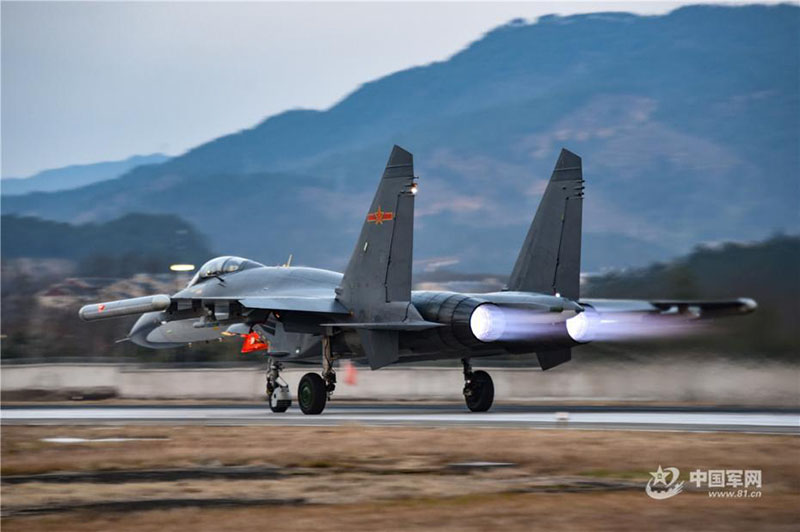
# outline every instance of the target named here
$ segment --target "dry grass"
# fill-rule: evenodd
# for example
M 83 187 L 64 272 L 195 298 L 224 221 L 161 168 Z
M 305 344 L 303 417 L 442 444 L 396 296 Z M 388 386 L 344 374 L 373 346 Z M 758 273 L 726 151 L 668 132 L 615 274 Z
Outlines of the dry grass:
M 187 509 L 145 512 L 134 514 L 107 514 L 85 513 L 9 519 L 3 521 L 3 529 L 8 532 L 50 530 L 83 532 L 95 530 L 170 532 L 183 530 L 200 531 L 260 532 L 274 528 L 290 531 L 299 530 L 395 531 L 408 530 L 554 530 L 558 531 L 679 530 L 730 531 L 797 530 L 797 496 L 774 496 L 756 501 L 709 500 L 701 494 L 687 494 L 665 501 L 653 501 L 641 493 L 598 493 L 594 494 L 497 494 L 444 498 L 406 500 L 353 505 L 249 508 L 243 509 Z M 336 489 L 336 486 L 319 486 L 319 489 Z
M 524 529 L 547 527 L 562 530 L 684 527 L 698 529 L 797 529 L 800 488 L 800 440 L 795 436 L 697 433 L 504 429 L 381 427 L 349 426 L 327 427 L 256 427 L 150 426 L 102 427 L 4 426 L 2 434 L 2 471 L 4 475 L 66 471 L 269 464 L 290 468 L 288 477 L 274 480 L 226 480 L 115 484 L 40 484 L 3 485 L 3 508 L 51 503 L 181 497 L 306 498 L 313 505 L 227 509 L 181 509 L 118 514 L 110 512 L 80 512 L 49 516 L 4 518 L 4 530 L 257 530 L 279 523 L 283 529 L 394 530 L 414 528 L 474 529 L 495 528 Z M 575 476 L 646 481 L 658 465 L 679 467 L 684 473 L 693 469 L 762 469 L 764 484 L 761 500 L 711 500 L 703 493 L 687 493 L 666 501 L 653 501 L 640 491 L 560 494 L 511 493 L 554 477 Z M 520 464 L 517 468 L 467 474 L 443 473 L 439 468 L 447 463 L 474 460 L 508 461 Z M 124 437 L 161 437 L 167 440 L 112 443 L 52 444 L 39 439 L 56 436 L 91 438 Z
M 410 468 L 473 460 L 506 461 L 517 463 L 532 475 L 553 475 L 641 473 L 646 481 L 648 471 L 658 464 L 674 464 L 682 469 L 761 467 L 772 482 L 791 483 L 800 478 L 800 441 L 796 436 L 747 434 L 506 429 L 380 427 L 354 425 L 333 427 L 214 427 L 192 426 L 162 427 L 103 427 L 5 426 L 2 431 L 2 475 L 42 472 L 220 465 L 269 464 L 306 467 Z M 41 438 L 55 436 L 90 438 L 131 437 L 169 438 L 164 440 L 109 443 L 58 444 L 41 442 Z
M 530 476 L 518 471 L 494 471 L 470 475 L 468 483 L 461 474 L 398 474 L 336 473 L 323 471 L 318 474 L 304 474 L 269 480 L 227 480 L 156 482 L 141 482 L 118 484 L 101 484 L 81 483 L 59 484 L 35 482 L 17 485 L 4 489 L 3 509 L 79 503 L 127 500 L 185 498 L 210 499 L 221 498 L 287 500 L 303 499 L 310 504 L 350 504 L 398 499 L 425 498 L 433 499 L 444 495 L 459 496 L 518 491 L 543 483 L 548 485 L 564 482 L 560 477 L 532 480 Z

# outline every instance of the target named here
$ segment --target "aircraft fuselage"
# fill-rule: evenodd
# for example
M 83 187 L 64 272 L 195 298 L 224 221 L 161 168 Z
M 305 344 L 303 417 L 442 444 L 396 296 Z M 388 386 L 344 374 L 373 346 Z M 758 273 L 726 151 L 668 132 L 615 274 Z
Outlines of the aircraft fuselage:
M 259 295 L 266 297 L 316 300 L 334 302 L 343 274 L 327 270 L 303 267 L 271 267 L 262 266 L 206 279 L 172 295 L 172 301 L 195 301 L 195 306 L 178 304 L 162 312 L 150 312 L 141 316 L 130 331 L 129 338 L 135 343 L 150 348 L 167 348 L 202 342 L 219 341 L 237 334 L 237 325 L 242 324 L 247 329 L 257 324 L 264 324 L 270 331 L 275 330 L 270 351 L 288 359 L 319 358 L 321 329 L 319 317 L 310 321 L 304 313 L 295 311 L 248 310 L 244 313 L 231 300 L 252 300 Z M 411 303 L 426 320 L 442 324 L 438 327 L 420 331 L 405 331 L 400 334 L 400 354 L 403 361 L 494 355 L 508 353 L 523 353 L 576 345 L 567 333 L 564 322 L 583 310 L 577 303 L 561 297 L 542 294 L 518 292 L 498 292 L 482 294 L 470 294 L 427 290 L 412 292 Z M 487 320 L 502 319 L 507 322 L 509 309 L 519 309 L 536 321 L 525 326 L 529 336 L 522 338 L 508 337 L 507 341 L 484 341 L 476 336 L 470 321 L 475 308 L 484 305 L 494 308 L 494 304 L 502 304 L 506 316 L 487 316 Z M 333 352 L 340 358 L 362 358 L 363 354 L 356 330 L 346 330 L 333 337 Z M 538 328 L 534 338 L 529 335 L 534 328 Z M 196 301 L 204 301 L 199 308 Z M 485 334 L 494 334 L 490 329 Z

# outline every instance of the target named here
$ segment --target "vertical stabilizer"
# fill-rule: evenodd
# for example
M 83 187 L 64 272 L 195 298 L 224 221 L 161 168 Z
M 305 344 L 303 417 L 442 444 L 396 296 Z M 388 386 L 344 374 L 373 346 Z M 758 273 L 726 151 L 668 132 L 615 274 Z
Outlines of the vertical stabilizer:
M 350 310 L 355 321 L 373 323 L 390 322 L 421 318 L 410 303 L 412 263 L 414 206 L 414 175 L 412 154 L 398 146 L 394 146 L 371 205 L 366 215 L 363 227 L 337 293 L 339 301 Z M 371 367 L 375 369 L 397 361 L 399 349 L 399 334 L 395 331 L 359 330 L 362 345 Z
M 580 157 L 563 148 L 515 264 L 507 286 L 507 290 L 554 294 L 559 293 L 562 297 L 577 300 L 579 296 L 583 190 L 582 163 Z
M 414 197 L 412 190 L 414 183 L 413 158 L 411 154 L 398 146 L 394 146 L 370 208 L 366 215 L 360 235 L 343 277 L 339 299 L 348 307 L 361 306 L 365 303 L 384 303 L 410 300 L 413 235 Z

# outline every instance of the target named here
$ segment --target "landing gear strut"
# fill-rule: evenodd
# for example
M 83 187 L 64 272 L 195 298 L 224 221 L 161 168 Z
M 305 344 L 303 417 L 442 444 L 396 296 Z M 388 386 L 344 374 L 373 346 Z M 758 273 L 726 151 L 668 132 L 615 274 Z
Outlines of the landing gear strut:
M 333 366 L 333 358 L 330 339 L 331 331 L 326 331 L 322 338 L 322 364 L 323 370 L 321 375 L 314 373 L 308 373 L 304 375 L 299 384 L 298 391 L 298 402 L 302 412 L 308 415 L 315 415 L 319 414 L 324 410 L 327 401 L 330 397 L 335 389 L 336 385 L 336 376 Z
M 325 388 L 329 399 L 336 387 L 336 375 L 333 366 L 333 358 L 329 333 L 322 336 L 322 344 L 323 358 L 322 362 L 323 368 L 322 377 L 325 382 Z
M 465 384 L 463 391 L 466 403 L 469 409 L 474 412 L 484 412 L 490 409 L 492 405 L 494 396 L 494 389 L 493 382 L 490 376 L 487 372 L 481 370 L 473 371 L 468 358 L 462 359 Z
M 280 377 L 280 371 L 284 368 L 281 363 L 271 358 L 267 377 L 266 392 L 272 412 L 281 413 L 286 411 L 291 404 L 291 397 L 288 384 Z

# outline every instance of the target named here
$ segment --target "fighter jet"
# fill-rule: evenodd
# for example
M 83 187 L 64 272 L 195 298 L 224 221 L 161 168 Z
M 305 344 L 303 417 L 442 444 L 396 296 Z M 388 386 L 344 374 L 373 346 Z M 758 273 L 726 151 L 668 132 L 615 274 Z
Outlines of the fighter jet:
M 463 368 L 463 393 L 469 411 L 486 412 L 494 401 L 494 384 L 488 372 L 472 369 L 471 360 L 486 357 L 535 353 L 542 370 L 549 370 L 570 361 L 572 348 L 602 337 L 607 327 L 636 328 L 642 322 L 674 323 L 678 320 L 710 318 L 749 313 L 757 307 L 754 301 L 744 298 L 717 301 L 659 300 L 648 301 L 580 299 L 580 261 L 584 183 L 581 158 L 566 149 L 562 150 L 504 290 L 491 293 L 462 293 L 412 289 L 412 256 L 415 195 L 418 191 L 411 153 L 395 145 L 391 153 L 344 274 L 310 267 L 268 266 L 241 257 L 219 256 L 203 265 L 184 289 L 172 295 L 158 295 L 86 305 L 78 313 L 85 321 L 142 314 L 129 333 L 129 340 L 149 348 L 169 348 L 230 337 L 243 338 L 242 352 L 263 351 L 269 359 L 266 390 L 272 412 L 285 412 L 291 404 L 290 389 L 279 373 L 287 362 L 320 363 L 322 373 L 305 373 L 298 386 L 297 399 L 303 414 L 321 414 L 336 387 L 336 360 L 349 359 L 365 362 L 374 370 L 398 363 L 446 359 L 462 360 Z

